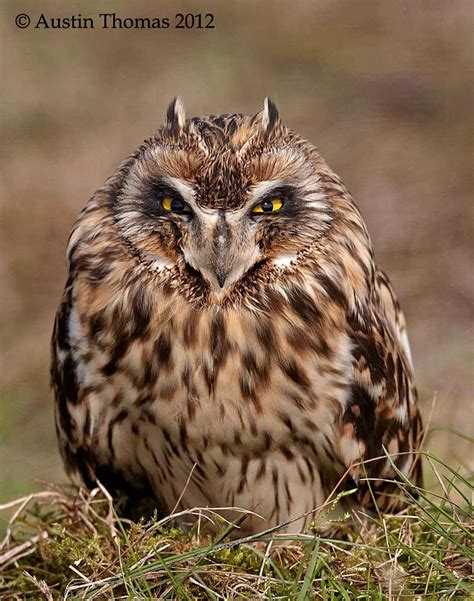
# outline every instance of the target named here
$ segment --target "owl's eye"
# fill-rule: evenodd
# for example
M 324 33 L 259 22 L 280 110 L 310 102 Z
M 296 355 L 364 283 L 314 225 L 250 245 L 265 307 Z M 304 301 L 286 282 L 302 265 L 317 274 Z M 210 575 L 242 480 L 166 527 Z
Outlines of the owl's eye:
M 283 199 L 278 197 L 274 197 L 276 198 L 267 199 L 256 205 L 252 210 L 252 214 L 258 214 L 256 215 L 265 214 L 270 214 L 279 212 L 283 205 Z
M 176 214 L 180 214 L 189 215 L 192 213 L 191 209 L 188 204 L 184 202 L 181 198 L 177 197 L 168 196 L 164 196 L 161 201 L 162 206 L 165 211 L 171 212 Z

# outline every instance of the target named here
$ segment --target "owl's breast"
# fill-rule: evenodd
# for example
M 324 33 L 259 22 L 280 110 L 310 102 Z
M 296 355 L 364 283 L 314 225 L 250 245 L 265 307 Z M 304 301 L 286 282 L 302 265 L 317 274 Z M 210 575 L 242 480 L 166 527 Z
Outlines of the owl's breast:
M 137 309 L 139 297 L 123 296 L 118 300 L 101 290 L 81 296 L 82 289 L 76 286 L 75 299 L 69 318 L 69 337 L 81 403 L 71 407 L 70 412 L 77 425 L 86 427 L 100 461 L 107 462 L 116 458 L 120 463 L 129 462 L 130 437 L 139 440 L 145 430 L 177 447 L 182 446 L 197 456 L 207 453 L 211 447 L 219 448 L 221 453 L 236 452 L 243 456 L 257 456 L 272 449 L 290 449 L 294 447 L 317 454 L 319 449 L 328 447 L 334 434 L 334 423 L 345 408 L 351 383 L 351 346 L 342 318 L 337 312 L 305 310 L 298 314 L 294 306 L 281 304 L 275 312 L 256 311 L 243 307 L 212 306 L 198 310 L 179 296 L 166 296 L 146 311 Z

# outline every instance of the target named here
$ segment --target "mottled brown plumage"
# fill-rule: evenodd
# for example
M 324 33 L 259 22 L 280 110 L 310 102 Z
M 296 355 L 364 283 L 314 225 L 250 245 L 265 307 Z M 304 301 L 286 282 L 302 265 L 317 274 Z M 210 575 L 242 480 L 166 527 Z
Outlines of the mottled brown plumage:
M 291 519 L 288 530 L 300 532 L 342 477 L 341 487 L 357 486 L 356 503 L 368 508 L 373 502 L 366 475 L 380 509 L 395 509 L 401 502 L 392 464 L 384 455 L 388 451 L 399 471 L 421 483 L 420 463 L 415 459 L 421 427 L 403 315 L 386 276 L 377 269 L 366 227 L 347 189 L 312 146 L 283 125 L 271 100 L 257 116 L 230 115 L 185 119 L 181 101 L 171 103 L 164 126 L 127 159 L 87 204 L 73 228 L 68 248 L 70 274 L 56 320 L 53 338 L 52 378 L 56 399 L 56 421 L 60 447 L 69 475 L 91 487 L 98 478 L 108 487 L 147 491 L 164 511 L 200 506 L 237 507 L 253 510 L 267 521 L 251 518 L 244 523 L 249 533 Z

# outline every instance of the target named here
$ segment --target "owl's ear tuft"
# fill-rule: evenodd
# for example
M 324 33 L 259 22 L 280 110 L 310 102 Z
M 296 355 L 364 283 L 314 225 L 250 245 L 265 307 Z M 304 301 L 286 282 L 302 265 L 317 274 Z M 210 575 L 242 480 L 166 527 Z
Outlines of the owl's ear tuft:
M 182 101 L 179 97 L 175 97 L 171 102 L 168 107 L 166 115 L 166 122 L 167 126 L 173 133 L 177 135 L 183 129 L 185 122 L 185 112 L 184 105 Z
M 280 119 L 278 110 L 274 102 L 270 98 L 266 97 L 264 101 L 264 106 L 262 114 L 262 126 L 265 132 L 265 135 L 268 136 L 274 128 Z

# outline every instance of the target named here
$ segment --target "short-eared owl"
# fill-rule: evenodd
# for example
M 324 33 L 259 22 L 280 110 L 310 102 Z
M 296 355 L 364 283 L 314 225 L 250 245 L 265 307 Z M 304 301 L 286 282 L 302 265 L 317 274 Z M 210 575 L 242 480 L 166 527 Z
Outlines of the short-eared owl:
M 387 277 L 376 266 L 366 226 L 345 186 L 312 145 L 282 124 L 275 105 L 267 99 L 261 112 L 252 117 L 239 114 L 186 118 L 179 98 L 170 104 L 165 125 L 126 159 L 88 202 L 74 226 L 68 245 L 69 277 L 55 323 L 52 371 L 60 448 L 70 477 L 91 487 L 97 479 L 110 488 L 126 485 L 132 490 L 148 489 L 164 512 L 195 507 L 237 507 L 252 510 L 266 520 L 250 517 L 243 525 L 246 533 L 291 520 L 286 530 L 302 531 L 336 484 L 357 489 L 351 498 L 358 506 L 369 507 L 375 498 L 380 509 L 391 510 L 401 502 L 397 480 L 402 472 L 419 484 L 422 480 L 418 452 L 420 421 L 404 318 Z

